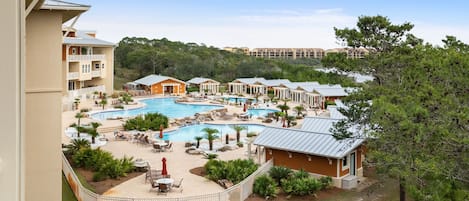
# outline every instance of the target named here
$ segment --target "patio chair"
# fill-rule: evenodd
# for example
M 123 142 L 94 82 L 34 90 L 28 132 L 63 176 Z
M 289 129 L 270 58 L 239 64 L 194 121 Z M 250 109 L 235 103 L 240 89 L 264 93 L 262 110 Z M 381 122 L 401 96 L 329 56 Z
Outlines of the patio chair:
M 163 151 L 160 145 L 158 144 L 153 144 L 153 151 L 155 152 L 159 152 Z
M 182 184 L 183 178 L 181 178 L 178 182 L 173 184 L 171 187 L 171 189 L 175 188 L 179 189 L 182 194 L 183 189 L 182 186 Z
M 165 149 L 166 150 L 173 151 L 172 145 L 174 144 L 172 143 L 168 143 L 170 144 L 166 146 Z
M 150 190 L 151 191 L 154 189 L 158 189 L 159 192 L 159 184 L 155 182 L 157 181 L 153 180 L 150 180 L 151 187 Z

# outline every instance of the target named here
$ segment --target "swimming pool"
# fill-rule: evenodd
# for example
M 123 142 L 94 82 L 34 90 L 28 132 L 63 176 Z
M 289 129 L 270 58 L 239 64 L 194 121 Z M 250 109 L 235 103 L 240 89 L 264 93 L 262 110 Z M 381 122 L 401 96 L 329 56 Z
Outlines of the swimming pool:
M 237 97 L 228 97 L 224 99 L 229 101 L 227 102 L 236 103 L 246 103 L 247 100 L 249 100 L 253 103 L 256 103 L 256 100 L 252 98 L 239 97 L 235 98 Z
M 175 103 L 175 98 L 152 98 L 139 101 L 147 104 L 144 107 L 135 109 L 123 110 L 104 112 L 95 113 L 90 116 L 94 119 L 102 120 L 110 118 L 123 117 L 135 116 L 152 112 L 158 112 L 163 114 L 171 118 L 180 118 L 195 115 L 193 114 L 203 112 L 211 110 L 223 108 L 223 106 L 211 105 L 182 104 Z
M 280 110 L 270 109 L 248 109 L 247 113 L 248 115 L 252 115 L 254 117 L 266 117 L 268 113 L 272 113 L 277 112 Z
M 258 133 L 264 130 L 265 126 L 261 125 L 251 124 L 199 124 L 197 125 L 193 125 L 180 128 L 174 131 L 165 132 L 163 138 L 164 140 L 168 140 L 180 142 L 193 141 L 196 136 L 203 136 L 206 134 L 201 129 L 208 128 L 213 128 L 219 130 L 220 133 L 216 134 L 219 138 L 221 133 L 224 135 L 228 134 L 233 135 L 237 132 L 231 127 L 234 125 L 239 125 L 247 127 L 247 130 L 240 131 L 242 135 L 250 132 L 254 132 Z M 154 136 L 158 139 L 158 134 Z M 216 139 L 219 140 L 221 139 Z

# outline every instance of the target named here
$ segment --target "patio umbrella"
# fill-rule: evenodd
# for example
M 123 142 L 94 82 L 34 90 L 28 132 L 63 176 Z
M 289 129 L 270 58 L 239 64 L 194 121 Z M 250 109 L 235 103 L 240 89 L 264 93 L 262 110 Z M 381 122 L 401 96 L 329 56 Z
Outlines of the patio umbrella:
M 162 139 L 163 137 L 163 125 L 160 125 L 160 131 L 159 138 Z
M 246 112 L 247 108 L 247 105 L 245 104 L 244 103 L 243 112 Z
M 162 173 L 160 173 L 164 176 L 168 174 L 167 171 L 166 163 L 166 159 L 164 156 L 162 159 Z
M 282 119 L 283 125 L 281 126 L 285 128 L 286 126 L 287 128 L 286 123 L 286 122 L 284 118 Z

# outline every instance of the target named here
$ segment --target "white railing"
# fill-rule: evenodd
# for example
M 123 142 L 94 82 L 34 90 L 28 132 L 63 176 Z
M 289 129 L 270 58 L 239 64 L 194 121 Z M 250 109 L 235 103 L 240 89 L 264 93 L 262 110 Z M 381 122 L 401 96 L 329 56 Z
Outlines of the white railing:
M 79 72 L 69 72 L 67 75 L 67 80 L 72 80 L 80 78 L 79 77 Z
M 73 97 L 72 98 L 87 94 L 90 94 L 94 92 L 95 91 L 101 92 L 105 92 L 105 86 L 103 85 L 99 85 L 99 86 L 83 88 L 75 90 L 73 90 L 69 91 L 69 97 Z
M 91 73 L 92 77 L 100 77 L 101 75 L 101 71 L 99 70 L 93 70 Z
M 90 60 L 94 61 L 101 60 L 105 60 L 105 55 L 103 54 L 94 54 L 90 55 L 68 55 L 68 61 L 79 61 Z
M 65 176 L 73 192 L 78 200 L 87 201 L 156 201 L 243 201 L 252 193 L 253 183 L 256 178 L 261 175 L 267 172 L 273 165 L 273 161 L 271 160 L 267 162 L 260 167 L 253 173 L 245 179 L 239 183 L 221 192 L 209 194 L 193 196 L 170 198 L 165 197 L 157 198 L 143 198 L 121 197 L 113 197 L 104 195 L 100 195 L 93 192 L 87 189 L 81 184 L 72 168 L 64 154 L 62 152 L 62 169 Z

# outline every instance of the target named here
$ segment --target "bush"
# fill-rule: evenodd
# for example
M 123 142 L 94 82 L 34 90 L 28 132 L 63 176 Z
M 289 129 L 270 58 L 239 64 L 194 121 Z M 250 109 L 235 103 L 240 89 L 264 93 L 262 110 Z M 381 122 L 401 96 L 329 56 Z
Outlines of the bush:
M 113 179 L 116 179 L 122 176 L 125 176 L 125 174 L 124 170 L 119 161 L 119 160 L 114 159 L 114 160 L 107 161 L 100 169 L 99 171 Z
M 207 159 L 211 160 L 209 159 L 215 159 L 219 156 L 216 154 L 211 154 L 213 153 L 209 154 L 208 153 Z
M 92 181 L 97 182 L 102 181 L 106 179 L 107 179 L 107 175 L 106 175 L 102 172 L 96 172 L 93 174 Z
M 168 117 L 162 114 L 158 113 L 146 113 L 143 119 L 142 116 L 138 116 L 132 119 L 127 120 L 123 125 L 125 130 L 136 130 L 143 131 L 150 130 L 150 129 L 155 131 L 159 130 L 161 125 L 165 128 L 169 127 L 168 126 Z
M 335 102 L 335 101 L 330 100 L 326 100 L 325 103 L 326 107 L 329 105 L 336 105 Z
M 81 111 L 79 112 L 84 113 L 88 112 L 91 110 L 88 108 L 83 108 L 79 110 Z
M 223 179 L 227 179 L 235 184 L 240 182 L 247 177 L 257 170 L 258 166 L 254 162 L 253 160 L 237 159 L 235 160 L 226 161 L 214 160 L 209 160 L 204 166 L 207 177 L 209 179 L 216 181 Z
M 281 182 L 282 187 L 285 193 L 292 195 L 302 196 L 304 195 L 308 195 L 312 194 L 317 191 L 321 188 L 321 183 L 317 180 L 313 178 L 309 177 L 304 178 L 298 177 L 292 177 L 288 179 L 283 179 Z
M 198 87 L 191 86 L 187 88 L 187 91 L 188 93 L 193 92 L 199 92 L 200 91 Z
M 253 185 L 253 192 L 257 194 L 266 198 L 272 197 L 276 197 L 277 193 L 277 183 L 270 177 L 269 176 L 264 174 L 256 178 Z
M 319 179 L 320 185 L 321 183 L 320 190 L 327 189 L 331 187 L 332 187 L 332 178 L 329 176 L 323 176 L 325 177 L 320 177 Z
M 309 173 L 305 171 L 302 169 L 300 169 L 300 170 L 293 173 L 292 177 L 295 178 L 306 178 L 310 177 Z
M 116 92 L 115 92 L 111 94 L 111 98 L 113 98 L 114 99 L 119 97 L 119 94 Z
M 124 109 L 124 106 L 122 105 L 115 105 L 114 108 L 117 109 Z
M 291 175 L 293 171 L 290 169 L 286 167 L 278 166 L 273 166 L 269 171 L 269 175 L 278 183 L 276 184 L 280 184 L 282 179 L 286 179 Z
M 70 127 L 77 127 L 77 124 L 75 123 L 73 123 L 68 126 Z
M 237 146 L 239 147 L 243 147 L 244 146 L 242 142 L 237 142 Z
M 257 136 L 257 133 L 255 132 L 249 132 L 248 134 L 247 132 L 247 137 L 252 137 Z

